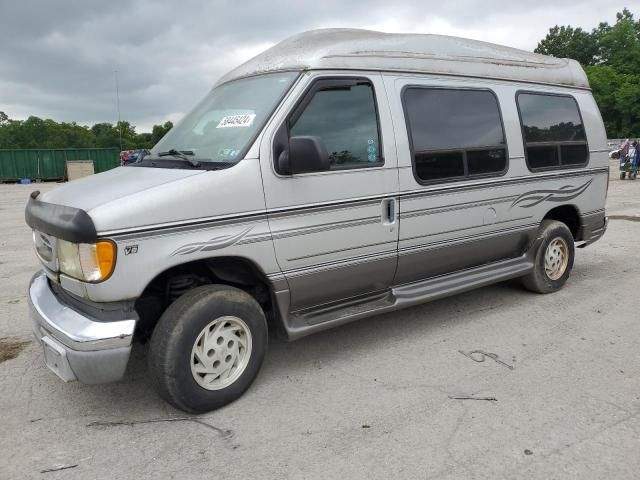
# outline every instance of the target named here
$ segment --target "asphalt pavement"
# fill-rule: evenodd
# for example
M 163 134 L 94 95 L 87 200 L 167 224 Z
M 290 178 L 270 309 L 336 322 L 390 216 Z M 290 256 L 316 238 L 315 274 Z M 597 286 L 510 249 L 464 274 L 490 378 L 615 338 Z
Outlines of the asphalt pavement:
M 55 184 L 0 186 L 0 479 L 284 479 L 612 479 L 638 479 L 640 474 L 640 269 L 640 181 L 621 181 L 613 168 L 607 205 L 611 220 L 605 237 L 593 245 L 578 251 L 572 276 L 563 290 L 551 295 L 532 294 L 511 281 L 394 313 L 377 316 L 293 342 L 271 341 L 264 366 L 252 388 L 235 403 L 207 415 L 189 416 L 166 405 L 153 391 L 146 373 L 146 347 L 137 346 L 123 382 L 94 386 L 62 382 L 44 367 L 41 349 L 32 343 L 25 295 L 28 281 L 38 267 L 22 211 L 30 191 L 57 188 Z

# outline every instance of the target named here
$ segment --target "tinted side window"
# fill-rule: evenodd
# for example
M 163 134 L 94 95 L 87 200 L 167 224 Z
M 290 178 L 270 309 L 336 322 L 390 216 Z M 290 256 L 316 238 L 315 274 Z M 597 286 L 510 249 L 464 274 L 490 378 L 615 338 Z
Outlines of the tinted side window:
M 518 93 L 517 100 L 525 146 L 527 162 L 530 169 L 534 170 L 539 169 L 560 168 L 564 166 L 568 168 L 585 165 L 588 159 L 588 151 L 585 131 L 576 100 L 569 96 L 532 93 Z
M 506 143 L 497 99 L 491 92 L 483 90 L 468 90 L 410 87 L 404 90 L 403 98 L 406 120 L 412 148 L 415 174 L 419 181 L 430 181 L 479 175 L 492 175 L 504 173 L 507 164 Z
M 377 116 L 373 86 L 365 82 L 354 82 L 350 85 L 331 86 L 330 80 L 326 88 L 321 88 L 315 92 L 299 117 L 295 119 L 289 130 L 290 136 L 316 136 L 320 138 L 330 155 L 332 169 L 378 166 L 382 163 Z

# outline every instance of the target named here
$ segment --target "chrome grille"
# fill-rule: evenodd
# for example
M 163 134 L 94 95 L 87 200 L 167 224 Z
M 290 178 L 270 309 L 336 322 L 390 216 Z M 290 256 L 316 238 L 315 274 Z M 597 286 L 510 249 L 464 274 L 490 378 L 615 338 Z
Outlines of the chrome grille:
M 58 270 L 56 250 L 56 238 L 52 236 L 33 230 L 33 239 L 36 253 L 39 259 L 48 270 L 56 272 Z

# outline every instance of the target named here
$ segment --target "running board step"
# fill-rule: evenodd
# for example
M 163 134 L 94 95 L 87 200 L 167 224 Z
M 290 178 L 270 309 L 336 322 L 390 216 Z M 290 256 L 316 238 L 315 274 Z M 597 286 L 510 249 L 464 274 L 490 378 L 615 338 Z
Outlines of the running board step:
M 358 297 L 348 300 L 325 305 L 308 310 L 294 313 L 292 317 L 304 319 L 306 324 L 311 325 L 321 324 L 342 317 L 348 317 L 372 311 L 376 312 L 384 308 L 393 307 L 395 300 L 391 291 L 387 291 L 374 295 L 370 295 L 363 297 Z
M 409 284 L 392 287 L 389 291 L 372 295 L 326 305 L 290 314 L 285 327 L 291 340 L 356 320 L 378 314 L 431 301 L 525 275 L 533 270 L 533 261 L 525 254 L 517 258 L 489 264 Z
M 525 275 L 533 269 L 533 262 L 524 255 L 519 258 L 486 265 L 414 283 L 391 288 L 396 301 L 396 305 L 407 306 L 434 300 L 467 291 L 484 286 Z

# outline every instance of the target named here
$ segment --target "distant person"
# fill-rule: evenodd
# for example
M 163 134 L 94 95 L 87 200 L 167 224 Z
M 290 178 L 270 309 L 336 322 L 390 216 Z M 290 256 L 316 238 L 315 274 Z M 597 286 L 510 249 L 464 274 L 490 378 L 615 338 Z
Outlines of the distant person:
M 620 160 L 622 166 L 626 163 L 629 153 L 629 139 L 626 139 L 623 143 L 620 150 Z
M 639 146 L 637 141 L 634 141 L 629 149 L 628 153 L 632 168 L 636 168 L 637 167 L 639 151 L 638 150 L 638 146 Z

